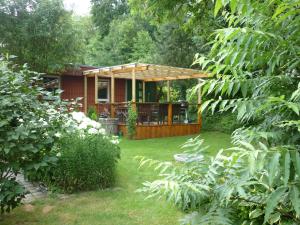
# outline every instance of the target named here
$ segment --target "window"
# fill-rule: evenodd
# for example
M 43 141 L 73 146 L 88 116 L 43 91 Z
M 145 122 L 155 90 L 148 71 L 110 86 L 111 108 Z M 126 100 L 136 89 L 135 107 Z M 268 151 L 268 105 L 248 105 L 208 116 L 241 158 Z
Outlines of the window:
M 101 80 L 99 81 L 98 82 L 98 101 L 103 102 L 109 102 L 109 81 L 107 80 Z
M 55 95 L 59 94 L 60 86 L 60 78 L 57 76 L 46 75 L 44 76 L 43 77 L 42 84 L 46 91 L 50 92 L 54 95 Z M 46 95 L 45 97 L 44 95 L 44 99 L 49 100 L 54 100 L 50 98 L 52 97 Z M 54 96 L 53 98 L 55 98 Z

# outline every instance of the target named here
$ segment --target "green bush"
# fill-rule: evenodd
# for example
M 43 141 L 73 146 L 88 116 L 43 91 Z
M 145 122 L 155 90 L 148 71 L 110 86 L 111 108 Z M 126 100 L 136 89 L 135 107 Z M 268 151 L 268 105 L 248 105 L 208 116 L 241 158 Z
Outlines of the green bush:
M 95 107 L 89 107 L 88 109 L 87 116 L 91 119 L 97 121 L 98 119 L 98 117 L 97 112 Z
M 134 107 L 132 103 L 130 103 L 128 111 L 127 127 L 128 137 L 129 139 L 133 139 L 136 133 L 136 129 L 137 115 L 137 110 L 135 106 Z
M 56 157 L 51 155 L 52 148 L 58 138 L 58 132 L 64 129 L 65 122 L 68 117 L 66 113 L 67 109 L 66 105 L 59 98 L 59 96 L 54 96 L 42 88 L 38 85 L 41 80 L 39 74 L 29 71 L 26 65 L 19 67 L 10 62 L 5 59 L 0 57 L 0 204 L 2 212 L 8 212 L 19 204 L 24 195 L 23 187 L 15 181 L 15 176 L 22 171 L 25 174 L 47 167 L 56 161 Z M 45 97 L 52 99 L 51 103 L 45 100 Z
M 233 131 L 242 126 L 240 122 L 238 122 L 236 118 L 236 114 L 229 112 L 222 112 L 224 113 L 217 112 L 212 115 L 210 112 L 205 111 L 202 115 L 202 130 L 211 131 L 218 131 L 231 134 Z
M 117 145 L 113 144 L 111 140 L 100 134 L 86 134 L 84 135 L 76 133 L 68 134 L 62 137 L 58 145 L 58 153 L 59 159 L 56 166 L 52 169 L 48 171 L 46 178 L 47 183 L 53 186 L 61 188 L 65 192 L 72 193 L 70 192 L 93 190 L 93 189 L 109 187 L 113 185 L 115 178 L 115 169 L 117 161 L 120 157 L 120 150 Z

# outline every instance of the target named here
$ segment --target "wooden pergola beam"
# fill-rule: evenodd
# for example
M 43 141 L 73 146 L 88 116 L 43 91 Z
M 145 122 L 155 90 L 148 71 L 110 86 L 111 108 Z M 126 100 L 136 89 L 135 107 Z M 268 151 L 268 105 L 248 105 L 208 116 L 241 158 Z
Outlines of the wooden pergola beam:
M 135 74 L 135 80 L 142 80 L 146 82 L 154 81 L 158 81 L 177 80 L 181 79 L 204 78 L 209 76 L 205 73 L 198 70 L 186 68 L 182 68 L 167 66 L 149 64 L 135 63 L 127 64 L 121 65 L 90 70 L 84 71 L 84 75 L 89 77 L 93 77 L 97 75 L 110 78 L 113 74 L 115 78 L 122 79 L 132 79 L 132 71 L 134 68 Z

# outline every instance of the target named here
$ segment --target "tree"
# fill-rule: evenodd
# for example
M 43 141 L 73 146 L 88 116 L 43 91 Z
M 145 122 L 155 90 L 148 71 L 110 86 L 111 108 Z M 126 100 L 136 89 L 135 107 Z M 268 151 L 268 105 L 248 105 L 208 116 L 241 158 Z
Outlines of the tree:
M 93 17 L 92 16 L 95 25 L 97 28 L 99 32 L 101 38 L 107 35 L 108 35 L 110 29 L 110 25 L 112 21 L 121 17 L 128 14 L 129 12 L 128 6 L 127 4 L 127 0 L 91 0 L 92 6 L 92 10 L 91 10 Z
M 126 17 L 118 19 L 111 22 L 110 27 L 111 27 L 108 35 L 103 38 L 97 37 L 92 45 L 92 49 L 91 53 L 92 57 L 91 64 L 98 65 L 112 65 L 128 63 L 132 62 L 132 60 L 140 61 L 143 59 L 149 58 L 153 45 L 147 30 L 145 26 L 144 21 L 131 17 Z M 141 38 L 147 36 L 146 43 L 143 47 L 143 51 L 137 49 L 137 47 L 141 46 Z
M 22 172 L 25 174 L 42 169 L 54 163 L 58 159 L 50 153 L 55 142 L 59 137 L 59 133 L 64 129 L 66 121 L 68 118 L 66 104 L 60 101 L 59 96 L 54 96 L 39 86 L 40 75 L 34 72 L 29 71 L 26 65 L 19 67 L 3 58 L 0 58 L 0 118 L 0 209 L 1 213 L 8 212 L 17 206 L 25 196 L 25 189 L 20 184 L 16 182 L 16 175 Z M 42 99 L 46 97 L 51 97 L 51 102 Z
M 278 1 L 222 1 L 216 0 L 215 4 L 214 13 L 216 17 L 222 16 L 227 24 L 226 28 L 216 30 L 210 52 L 207 56 L 198 55 L 196 62 L 209 72 L 214 79 L 207 81 L 202 87 L 202 95 L 212 94 L 219 97 L 203 102 L 202 110 L 237 112 L 237 119 L 242 123 L 256 119 L 256 124 L 238 129 L 234 132 L 232 141 L 235 146 L 224 153 L 221 151 L 211 159 L 204 153 L 206 149 L 198 138 L 187 143 L 186 147 L 194 149 L 190 155 L 192 159 L 198 156 L 204 160 L 187 163 L 181 168 L 173 167 L 168 163 L 152 162 L 163 169 L 161 174 L 165 179 L 145 183 L 143 191 L 155 195 L 165 194 L 184 210 L 195 211 L 184 218 L 183 223 L 190 224 L 299 224 L 300 208 L 300 154 L 299 150 L 300 136 L 300 92 L 299 71 L 300 55 L 294 46 L 299 46 L 300 19 L 297 15 L 299 11 L 299 1 L 288 0 Z
M 71 13 L 66 11 L 61 0 L 40 0 L 36 1 L 26 0 L 19 0 L 17 1 L 0 1 L 0 15 L 1 23 L 0 30 L 1 34 L 0 43 L 0 50 L 3 54 L 8 53 L 18 56 L 18 62 L 22 64 L 26 62 L 35 70 L 41 72 L 51 72 L 59 70 L 67 63 L 82 62 L 81 53 L 83 47 L 82 42 L 82 36 L 81 31 L 77 29 L 73 21 Z

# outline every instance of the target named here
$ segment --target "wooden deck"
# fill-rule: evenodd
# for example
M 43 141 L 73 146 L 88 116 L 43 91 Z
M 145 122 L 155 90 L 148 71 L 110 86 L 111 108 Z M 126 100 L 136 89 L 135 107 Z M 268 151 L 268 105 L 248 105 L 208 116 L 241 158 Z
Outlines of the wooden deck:
M 191 123 L 189 124 L 183 124 L 161 125 L 137 125 L 136 128 L 136 134 L 135 139 L 140 140 L 140 139 L 157 138 L 165 137 L 180 136 L 196 134 L 199 134 L 201 128 L 201 124 L 199 123 Z M 125 124 L 119 124 L 118 127 L 119 131 L 121 131 L 124 136 L 127 136 L 127 129 Z

